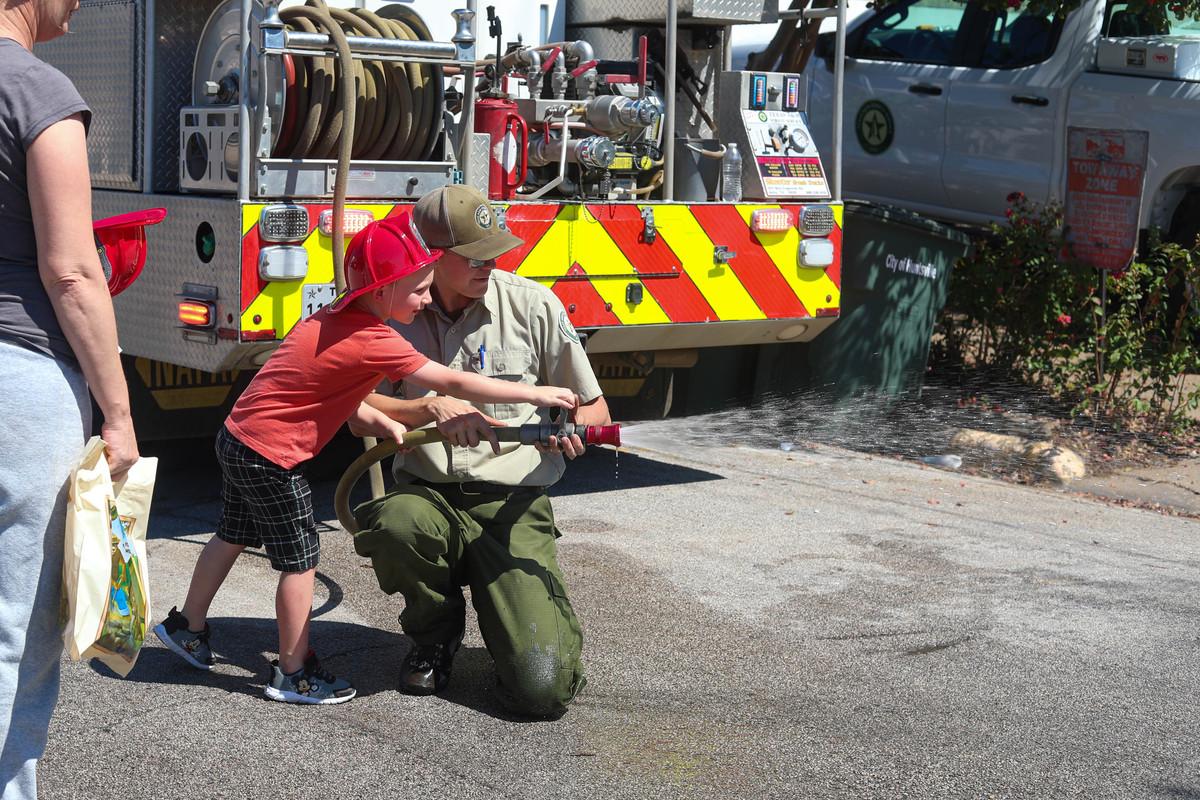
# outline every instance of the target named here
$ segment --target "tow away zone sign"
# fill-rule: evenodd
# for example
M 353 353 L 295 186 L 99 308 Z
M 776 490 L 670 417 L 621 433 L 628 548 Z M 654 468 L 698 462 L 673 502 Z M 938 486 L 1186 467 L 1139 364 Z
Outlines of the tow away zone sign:
M 1100 269 L 1120 271 L 1126 268 L 1133 257 L 1137 243 L 1140 213 L 1147 158 L 1149 133 L 1145 131 L 1092 129 L 1071 127 L 1068 131 L 1067 186 L 1065 213 L 1068 237 L 1078 258 Z

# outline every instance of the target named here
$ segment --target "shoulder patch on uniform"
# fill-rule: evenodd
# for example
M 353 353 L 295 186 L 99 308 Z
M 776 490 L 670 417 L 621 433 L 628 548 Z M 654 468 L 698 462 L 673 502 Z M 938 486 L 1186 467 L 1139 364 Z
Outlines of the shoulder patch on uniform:
M 475 217 L 477 225 L 481 228 L 490 228 L 492 223 L 492 216 L 487 204 L 482 204 L 475 210 Z
M 559 315 L 559 327 L 561 332 L 569 339 L 577 343 L 581 343 L 579 335 L 569 320 L 565 311 L 561 311 Z

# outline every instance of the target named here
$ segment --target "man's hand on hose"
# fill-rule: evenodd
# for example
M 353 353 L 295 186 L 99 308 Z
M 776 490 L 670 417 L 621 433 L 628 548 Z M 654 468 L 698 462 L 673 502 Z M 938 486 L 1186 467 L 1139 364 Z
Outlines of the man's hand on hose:
M 588 402 L 579 404 L 570 415 L 571 420 L 578 425 L 586 426 L 611 424 L 611 417 L 605 398 L 601 395 Z M 573 459 L 585 453 L 586 446 L 581 436 L 576 434 L 569 437 L 563 437 L 551 436 L 545 445 L 539 443 L 535 445 L 538 450 L 544 452 L 560 452 L 568 459 Z
M 482 413 L 472 406 L 452 398 L 439 396 L 428 398 L 429 406 L 428 410 L 435 420 L 437 429 L 454 445 L 469 447 L 474 447 L 482 441 L 489 441 L 494 454 L 499 454 L 499 443 L 492 426 L 506 426 L 503 422 Z
M 542 452 L 561 452 L 567 459 L 574 459 L 585 452 L 586 446 L 581 437 L 577 433 L 566 437 L 550 436 L 546 444 L 536 443 L 535 448 Z

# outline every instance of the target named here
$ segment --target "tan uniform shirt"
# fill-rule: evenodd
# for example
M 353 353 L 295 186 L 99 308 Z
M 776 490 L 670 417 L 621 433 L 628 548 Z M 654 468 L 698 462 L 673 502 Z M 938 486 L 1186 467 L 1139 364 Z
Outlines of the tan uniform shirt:
M 395 326 L 420 353 L 451 368 L 529 384 L 554 385 L 573 389 L 585 403 L 599 397 L 602 393 L 582 345 L 560 301 L 548 288 L 512 273 L 497 270 L 492 273 L 487 293 L 453 320 L 433 302 L 411 324 Z M 396 458 L 393 470 L 397 482 L 406 483 L 416 478 L 431 482 L 485 481 L 507 485 L 548 486 L 559 480 L 566 468 L 562 454 L 540 452 L 534 447 L 502 442 L 500 455 L 495 456 L 487 443 L 474 448 L 457 447 L 447 444 L 422 446 Z M 550 411 L 525 404 L 476 404 L 481 411 L 511 425 L 550 422 Z M 406 381 L 396 395 L 413 400 L 433 393 Z

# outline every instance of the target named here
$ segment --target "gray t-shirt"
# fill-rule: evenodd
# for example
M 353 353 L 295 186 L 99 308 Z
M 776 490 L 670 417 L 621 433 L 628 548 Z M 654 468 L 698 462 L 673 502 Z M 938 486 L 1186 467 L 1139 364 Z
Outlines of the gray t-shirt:
M 26 152 L 38 135 L 51 125 L 81 111 L 86 125 L 90 120 L 90 110 L 68 78 L 56 69 L 42 61 L 11 39 L 0 38 L 0 338 L 46 354 L 74 360 L 74 355 L 63 334 L 38 272 L 37 251 L 27 186 Z

